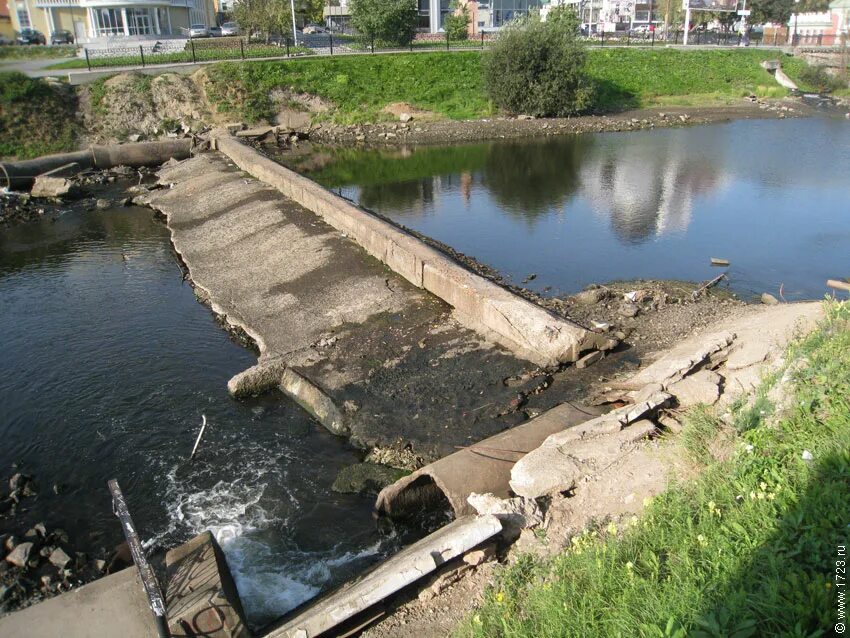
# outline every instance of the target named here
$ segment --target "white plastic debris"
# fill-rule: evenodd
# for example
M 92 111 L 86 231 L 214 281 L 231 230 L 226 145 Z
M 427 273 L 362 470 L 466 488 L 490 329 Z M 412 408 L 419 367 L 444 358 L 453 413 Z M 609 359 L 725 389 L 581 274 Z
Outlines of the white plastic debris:
M 813 456 L 811 452 L 807 450 L 803 450 L 802 455 L 802 459 L 805 461 L 812 461 L 814 457 Z

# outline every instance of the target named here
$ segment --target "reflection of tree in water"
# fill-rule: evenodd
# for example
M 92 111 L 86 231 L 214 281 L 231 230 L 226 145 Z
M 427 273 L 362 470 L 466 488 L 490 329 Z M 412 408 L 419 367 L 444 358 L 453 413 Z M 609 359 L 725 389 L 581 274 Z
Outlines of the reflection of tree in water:
M 361 188 L 359 200 L 361 205 L 366 208 L 383 209 L 390 209 L 396 212 L 415 211 L 420 212 L 434 201 L 435 181 L 439 178 L 428 176 L 420 179 L 389 183 L 365 185 Z
M 563 204 L 574 195 L 581 184 L 580 175 L 581 164 L 592 145 L 592 139 L 588 135 L 576 138 L 563 138 L 544 141 L 535 140 L 518 143 L 495 143 L 491 145 L 483 173 L 483 181 L 492 197 L 511 215 L 531 221 Z

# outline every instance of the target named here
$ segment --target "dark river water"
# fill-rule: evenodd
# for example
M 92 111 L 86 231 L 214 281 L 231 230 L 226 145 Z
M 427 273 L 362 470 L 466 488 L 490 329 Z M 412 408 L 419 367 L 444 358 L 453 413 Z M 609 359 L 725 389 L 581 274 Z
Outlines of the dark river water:
M 746 297 L 782 288 L 787 299 L 821 298 L 826 292 L 825 279 L 850 275 L 850 121 L 825 118 L 743 121 L 726 124 L 640 132 L 585 135 L 443 147 L 359 151 L 320 149 L 313 156 L 283 161 L 356 202 L 479 259 L 518 282 L 533 272 L 538 276 L 529 285 L 538 290 L 551 287 L 551 293 L 573 293 L 592 283 L 643 278 L 707 280 L 720 272 L 709 265 L 711 256 L 731 260 L 730 286 Z
M 355 451 L 307 418 L 299 408 L 278 395 L 240 403 L 227 396 L 228 377 L 257 362 L 255 355 L 232 341 L 205 306 L 198 303 L 171 253 L 167 231 L 147 209 L 125 208 L 64 215 L 55 223 L 45 221 L 0 231 L 0 481 L 11 475 L 14 461 L 36 476 L 40 496 L 24 501 L 28 509 L 19 525 L 42 521 L 70 532 L 73 548 L 98 554 L 101 547 L 110 550 L 124 538 L 113 514 L 105 481 L 118 478 L 142 537 L 149 544 L 168 548 L 210 528 L 221 541 L 250 618 L 257 624 L 273 619 L 326 586 L 346 578 L 394 546 L 395 539 L 379 537 L 371 516 L 371 498 L 335 494 L 329 489 L 340 467 L 359 461 Z M 194 464 L 186 462 L 204 413 L 209 423 Z M 68 486 L 58 497 L 51 488 L 56 483 Z M 0 531 L 12 522 L 0 520 Z

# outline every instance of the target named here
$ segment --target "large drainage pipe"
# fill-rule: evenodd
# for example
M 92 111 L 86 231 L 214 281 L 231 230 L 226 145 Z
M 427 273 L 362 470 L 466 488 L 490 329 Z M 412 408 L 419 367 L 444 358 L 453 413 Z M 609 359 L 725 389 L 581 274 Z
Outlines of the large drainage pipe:
M 509 497 L 511 470 L 513 465 L 526 454 L 537 448 L 551 435 L 590 420 L 603 412 L 599 409 L 564 403 L 525 423 L 470 446 L 426 466 L 388 486 L 379 493 L 375 506 L 376 514 L 396 518 L 404 518 L 421 510 L 435 507 L 448 501 L 456 517 L 474 513 L 466 498 L 473 493 L 491 493 L 500 498 Z
M 71 163 L 76 163 L 81 170 L 90 169 L 106 169 L 121 165 L 134 167 L 159 165 L 171 159 L 183 160 L 189 157 L 192 149 L 193 139 L 181 139 L 116 145 L 92 146 L 82 151 L 49 155 L 25 161 L 0 163 L 0 186 L 12 190 L 30 190 L 37 176 Z

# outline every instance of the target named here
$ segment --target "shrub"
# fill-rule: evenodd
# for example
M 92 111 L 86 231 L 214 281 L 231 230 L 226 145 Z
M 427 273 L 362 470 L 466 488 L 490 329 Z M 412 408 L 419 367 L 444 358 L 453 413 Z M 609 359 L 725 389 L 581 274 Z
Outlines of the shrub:
M 800 79 L 804 84 L 821 93 L 828 92 L 842 88 L 843 84 L 839 78 L 828 73 L 824 67 L 820 66 L 806 66 L 799 75 Z
M 363 36 L 380 44 L 400 46 L 408 45 L 413 39 L 418 18 L 416 0 L 352 0 L 350 6 L 352 26 Z
M 445 19 L 445 30 L 447 38 L 454 41 L 461 40 L 466 40 L 468 37 L 468 28 L 470 20 L 469 12 L 465 3 L 458 6 L 454 1 L 450 6 L 452 12 Z
M 484 67 L 485 81 L 489 97 L 497 107 L 511 113 L 521 113 L 537 116 L 567 116 L 588 110 L 593 104 L 594 88 L 586 73 L 586 55 L 584 47 L 577 39 L 578 21 L 573 11 L 566 8 L 556 8 L 551 11 L 546 22 L 534 16 L 505 28 L 486 56 Z

